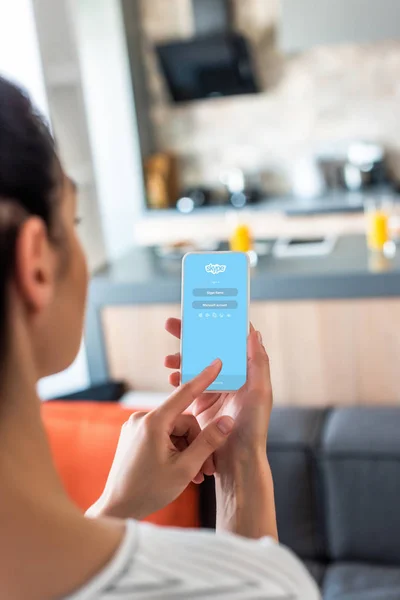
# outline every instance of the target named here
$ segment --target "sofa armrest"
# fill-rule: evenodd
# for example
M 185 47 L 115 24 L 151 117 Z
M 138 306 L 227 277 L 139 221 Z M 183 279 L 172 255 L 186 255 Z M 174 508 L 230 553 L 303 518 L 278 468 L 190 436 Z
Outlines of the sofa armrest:
M 85 403 L 54 402 L 42 404 L 42 417 L 47 433 L 55 464 L 68 495 L 84 512 L 101 496 L 113 460 L 122 425 L 135 410 L 123 408 L 117 404 L 97 403 L 89 402 Z M 199 517 L 199 494 L 197 486 L 191 484 L 177 500 L 167 507 L 145 520 L 160 525 L 182 527 L 198 527 L 200 522 Z

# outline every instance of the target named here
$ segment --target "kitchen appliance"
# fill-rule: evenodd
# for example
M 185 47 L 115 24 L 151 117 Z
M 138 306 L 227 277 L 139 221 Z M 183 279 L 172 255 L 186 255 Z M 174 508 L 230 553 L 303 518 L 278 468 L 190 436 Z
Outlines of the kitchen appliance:
M 232 6 L 230 0 L 191 0 L 196 34 L 192 39 L 168 41 L 156 47 L 156 52 L 173 101 L 177 103 L 195 100 L 240 94 L 251 94 L 259 91 L 248 42 L 244 36 L 234 31 L 232 13 Z
M 316 238 L 281 238 L 277 240 L 273 247 L 272 252 L 276 258 L 313 257 L 325 256 L 331 254 L 336 244 L 337 240 L 336 236 L 331 235 L 326 237 Z
M 253 94 L 259 91 L 256 81 L 252 62 L 247 42 L 242 35 L 231 32 L 222 32 L 183 41 L 176 41 L 158 45 L 156 49 L 161 67 L 172 98 L 175 103 L 185 102 L 194 100 L 244 94 Z
M 178 200 L 176 204 L 178 211 L 184 214 L 189 214 L 194 210 L 201 207 L 209 205 L 212 197 L 212 193 L 210 189 L 203 187 L 198 187 L 190 188 L 186 190 L 182 196 Z
M 255 177 L 245 173 L 243 170 L 236 168 L 231 169 L 223 170 L 220 174 L 220 180 L 226 189 L 228 197 L 228 201 L 233 207 L 238 209 L 243 208 L 249 204 L 257 203 L 261 197 L 261 191 Z
M 318 165 L 327 190 L 340 189 L 355 192 L 364 190 L 384 185 L 388 183 L 385 150 L 381 145 L 365 141 L 356 141 L 344 145 L 342 148 L 333 146 L 329 152 L 319 154 L 316 158 L 317 165 Z

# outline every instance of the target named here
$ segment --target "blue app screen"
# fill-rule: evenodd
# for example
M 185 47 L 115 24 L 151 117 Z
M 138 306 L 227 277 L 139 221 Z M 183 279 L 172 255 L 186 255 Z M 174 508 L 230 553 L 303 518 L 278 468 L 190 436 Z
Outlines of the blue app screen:
M 214 383 L 210 386 L 209 391 L 225 391 L 236 390 L 244 385 L 247 375 L 248 298 L 248 258 L 246 254 L 233 252 L 210 253 L 188 254 L 183 261 L 183 296 L 182 347 L 182 383 L 187 382 L 196 376 L 216 358 L 221 359 L 223 366 L 220 374 Z

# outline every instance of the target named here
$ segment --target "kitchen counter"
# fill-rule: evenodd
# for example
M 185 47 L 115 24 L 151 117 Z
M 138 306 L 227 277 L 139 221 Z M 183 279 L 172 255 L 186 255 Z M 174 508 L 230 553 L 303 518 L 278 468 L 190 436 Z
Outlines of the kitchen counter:
M 258 265 L 251 270 L 251 297 L 253 301 L 264 300 L 327 299 L 400 296 L 400 252 L 391 260 L 368 254 L 364 236 L 347 236 L 339 238 L 332 253 L 327 256 L 277 259 L 271 254 L 259 257 Z M 114 263 L 97 272 L 92 279 L 90 298 L 96 304 L 118 304 L 123 303 L 140 304 L 179 303 L 181 291 L 181 260 L 160 258 L 153 248 L 134 248 L 129 254 Z
M 368 254 L 364 236 L 343 236 L 329 256 L 314 258 L 276 259 L 271 254 L 260 257 L 258 265 L 251 271 L 251 319 L 264 336 L 273 367 L 273 384 L 276 403 L 318 405 L 396 403 L 400 397 L 400 380 L 398 376 L 398 357 L 400 353 L 400 337 L 395 332 L 400 320 L 400 253 L 392 260 Z M 91 283 L 85 340 L 90 374 L 93 385 L 111 378 L 125 381 L 135 390 L 154 392 L 167 392 L 169 388 L 163 356 L 178 351 L 177 341 L 163 332 L 166 318 L 180 315 L 181 276 L 181 261 L 161 259 L 152 248 L 134 248 L 128 255 L 96 273 Z

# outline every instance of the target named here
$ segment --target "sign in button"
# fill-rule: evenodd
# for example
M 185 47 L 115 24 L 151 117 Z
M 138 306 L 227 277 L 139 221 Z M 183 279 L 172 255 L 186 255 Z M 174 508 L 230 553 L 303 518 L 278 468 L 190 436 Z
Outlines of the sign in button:
M 217 302 L 209 301 L 194 301 L 192 305 L 194 309 L 235 309 L 238 307 L 238 303 L 235 301 L 215 301 Z
M 197 288 L 193 290 L 193 295 L 197 297 L 214 297 L 212 298 L 221 297 L 233 297 L 238 295 L 238 288 Z

